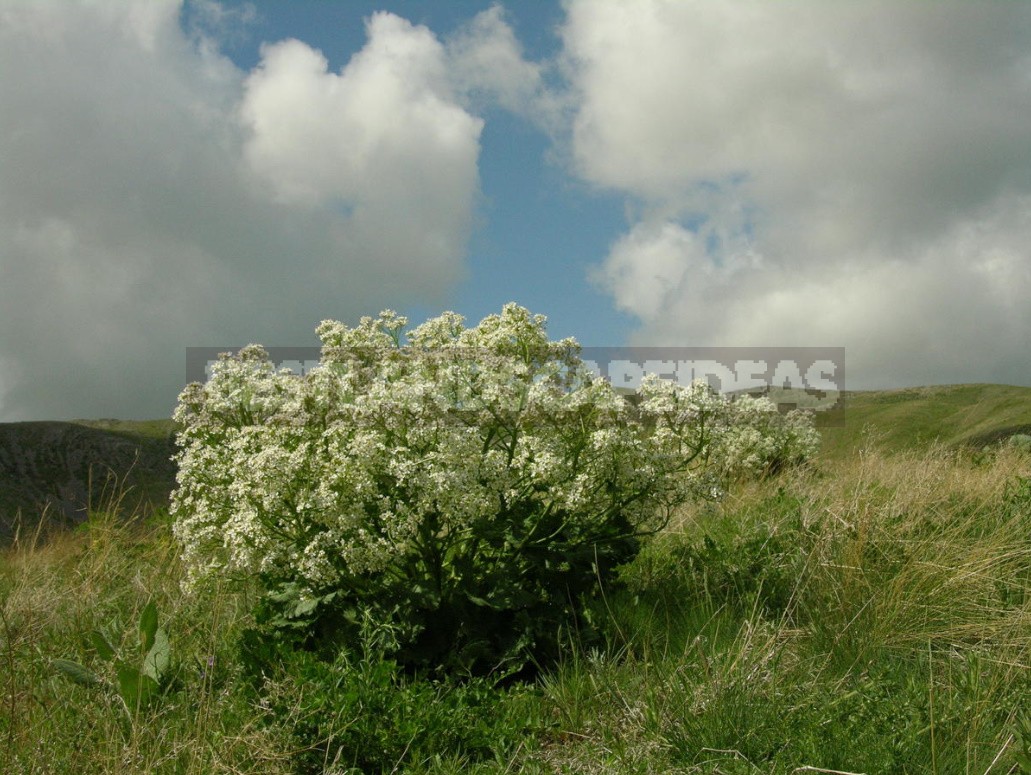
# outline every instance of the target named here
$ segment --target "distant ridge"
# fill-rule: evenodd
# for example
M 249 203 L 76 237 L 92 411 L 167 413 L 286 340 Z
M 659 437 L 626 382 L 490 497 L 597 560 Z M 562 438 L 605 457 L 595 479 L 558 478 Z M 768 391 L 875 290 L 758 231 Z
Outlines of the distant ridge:
M 990 384 L 960 384 L 845 393 L 841 408 L 817 415 L 817 424 L 823 435 L 825 456 L 846 456 L 864 444 L 871 443 L 889 451 L 915 450 L 937 443 L 950 447 L 982 448 L 1000 442 L 1013 435 L 1031 433 L 1031 387 Z
M 175 484 L 174 426 L 171 420 L 137 421 L 95 420 L 67 422 L 33 422 L 0 424 L 0 544 L 10 540 L 21 516 L 22 530 L 33 529 L 45 507 L 51 524 L 73 526 L 85 519 L 92 470 L 92 505 L 96 508 L 110 491 L 109 472 L 127 487 L 125 508 L 146 511 L 167 506 L 169 495 Z M 867 443 L 888 451 L 914 450 L 934 444 L 978 448 L 997 443 L 1017 433 L 1031 434 L 1031 387 L 984 384 L 969 384 L 844 393 L 842 408 L 815 413 L 823 439 L 822 457 L 846 457 Z
M 21 523 L 21 530 L 33 530 L 45 509 L 50 525 L 71 526 L 86 520 L 88 506 L 96 507 L 114 494 L 115 485 L 120 483 L 125 494 L 123 505 L 129 510 L 147 511 L 166 505 L 175 480 L 175 467 L 170 457 L 174 451 L 173 425 L 170 420 L 136 422 L 114 420 L 0 423 L 0 543 L 8 543 Z

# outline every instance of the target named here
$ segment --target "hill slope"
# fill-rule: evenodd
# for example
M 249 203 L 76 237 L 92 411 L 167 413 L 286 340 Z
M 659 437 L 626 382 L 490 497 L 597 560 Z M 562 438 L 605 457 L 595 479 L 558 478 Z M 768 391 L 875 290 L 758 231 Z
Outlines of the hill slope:
M 850 393 L 846 394 L 843 408 L 817 416 L 824 442 L 824 454 L 831 457 L 846 456 L 864 443 L 871 442 L 888 451 L 898 451 L 922 448 L 936 442 L 949 446 L 983 447 L 1018 433 L 1031 433 L 1031 387 L 1024 387 L 988 384 L 966 384 Z
M 117 480 L 126 494 L 124 505 L 129 511 L 140 507 L 146 513 L 154 505 L 164 505 L 174 484 L 175 467 L 170 458 L 174 450 L 172 421 L 149 421 L 141 422 L 100 420 L 67 422 L 29 422 L 0 424 L 0 544 L 13 536 L 20 511 L 26 529 L 32 529 L 45 508 L 51 523 L 74 524 L 85 520 L 88 500 L 93 507 L 111 494 Z
M 92 488 L 93 506 L 102 498 L 109 472 L 128 487 L 127 509 L 164 506 L 175 483 L 173 425 L 170 420 L 141 421 L 100 420 L 67 422 L 35 422 L 0 424 L 0 544 L 11 538 L 19 510 L 29 530 L 48 503 L 50 521 L 72 525 L 85 519 L 85 507 Z M 817 423 L 824 438 L 822 456 L 833 458 L 847 457 L 863 444 L 872 443 L 888 452 L 915 449 L 937 442 L 950 446 L 982 447 L 1017 433 L 1031 433 L 1031 388 L 1000 385 L 974 384 L 849 393 L 842 409 L 817 414 Z

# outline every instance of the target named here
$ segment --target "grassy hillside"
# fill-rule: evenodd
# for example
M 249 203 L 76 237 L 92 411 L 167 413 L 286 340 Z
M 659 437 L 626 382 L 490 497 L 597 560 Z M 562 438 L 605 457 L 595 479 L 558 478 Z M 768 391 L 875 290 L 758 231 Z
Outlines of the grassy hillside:
M 794 772 L 1031 774 L 1031 456 L 1009 449 L 980 459 L 926 451 L 882 455 L 876 450 L 736 487 L 724 501 L 691 505 L 622 572 L 623 588 L 610 590 L 596 614 L 607 641 L 589 649 L 570 643 L 568 656 L 532 682 L 505 687 L 485 682 L 432 681 L 405 674 L 380 652 L 375 630 L 353 651 L 329 665 L 299 651 L 260 676 L 248 668 L 239 643 L 253 620 L 251 591 L 218 581 L 192 595 L 182 590 L 183 565 L 164 519 L 128 525 L 96 514 L 80 531 L 59 535 L 44 545 L 18 544 L 0 553 L 0 772 L 9 773 L 345 773 L 681 773 L 685 775 L 787 775 Z M 121 673 L 143 661 L 139 629 L 152 602 L 168 637 L 170 658 L 159 692 L 146 702 L 125 702 Z M 76 681 L 58 668 L 62 659 L 84 666 Z
M 529 682 L 431 680 L 405 673 L 385 655 L 375 627 L 330 665 L 288 650 L 256 671 L 246 634 L 255 623 L 255 588 L 217 580 L 191 594 L 183 589 L 184 569 L 165 514 L 128 522 L 96 509 L 78 531 L 61 531 L 44 543 L 25 535 L 0 551 L 0 773 L 361 773 L 665 773 L 742 775 L 806 773 L 1031 773 L 1031 454 L 991 443 L 1031 427 L 1031 389 L 986 384 L 853 394 L 840 415 L 821 418 L 826 446 L 814 465 L 732 487 L 725 499 L 688 504 L 622 573 L 590 616 L 605 637 L 587 648 L 571 637 L 567 655 Z M 95 466 L 143 464 L 126 501 L 170 485 L 171 423 L 84 422 L 0 425 L 0 492 L 63 496 Z M 140 644 L 148 615 L 168 634 L 159 690 L 143 697 L 131 679 L 151 659 Z M 983 455 L 953 455 L 933 443 L 992 448 Z
M 104 495 L 110 477 L 125 479 L 128 508 L 146 511 L 165 505 L 174 483 L 175 468 L 169 459 L 174 450 L 171 420 L 128 421 L 106 419 L 65 422 L 0 423 L 0 543 L 10 539 L 20 519 L 22 528 L 31 530 L 45 508 L 49 524 L 75 524 L 84 520 L 91 490 L 95 501 Z M 874 446 L 886 452 L 917 451 L 935 442 L 948 446 L 984 447 L 1016 433 L 1031 433 L 1031 387 L 976 384 L 848 393 L 842 409 L 816 415 L 824 440 L 821 457 L 829 460 L 847 457 L 861 446 Z
M 909 451 L 923 449 L 936 442 L 948 447 L 962 446 L 980 448 L 1019 433 L 1031 433 L 1031 388 L 988 384 L 969 384 L 848 393 L 842 409 L 817 416 L 824 442 L 824 455 L 831 458 L 846 456 L 861 446 L 872 444 L 888 452 Z
M 49 525 L 71 525 L 85 521 L 87 510 L 110 498 L 115 486 L 123 496 L 123 505 L 131 511 L 146 512 L 165 505 L 174 481 L 174 465 L 169 458 L 174 450 L 172 421 L 139 421 L 98 420 L 67 422 L 29 422 L 0 424 L 0 543 L 10 539 L 19 528 L 32 531 L 43 513 Z

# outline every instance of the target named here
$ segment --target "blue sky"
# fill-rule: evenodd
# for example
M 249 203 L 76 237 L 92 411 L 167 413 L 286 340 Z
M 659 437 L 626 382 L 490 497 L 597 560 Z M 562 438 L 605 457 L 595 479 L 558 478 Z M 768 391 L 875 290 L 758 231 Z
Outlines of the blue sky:
M 0 3 L 0 389 L 0 420 L 168 416 L 184 380 L 185 348 L 245 344 L 313 346 L 315 325 L 326 317 L 351 322 L 390 306 L 418 322 L 449 308 L 475 322 L 513 300 L 549 317 L 549 333 L 595 346 L 844 346 L 850 388 L 880 388 L 962 382 L 1031 383 L 1031 151 L 1031 4 L 989 0 L 979 3 L 656 0 L 550 2 L 241 0 L 8 0 Z
M 556 338 L 574 336 L 585 345 L 609 346 L 623 344 L 634 317 L 612 309 L 609 297 L 584 278 L 626 226 L 623 197 L 570 178 L 552 156 L 553 146 L 550 136 L 531 121 L 488 104 L 481 114 L 487 119 L 480 138 L 478 223 L 470 239 L 467 264 L 468 278 L 453 288 L 445 305 L 475 321 L 498 311 L 505 302 L 514 300 L 549 317 L 549 332 Z M 315 0 L 225 4 L 226 8 L 253 8 L 253 18 L 226 48 L 236 65 L 248 71 L 259 64 L 261 43 L 296 38 L 323 52 L 330 71 L 340 71 L 367 42 L 366 21 L 376 12 L 391 12 L 446 39 L 477 15 L 497 5 L 491 0 L 384 2 L 330 2 Z M 506 5 L 504 15 L 529 60 L 546 61 L 557 56 L 562 46 L 558 31 L 564 16 L 560 2 L 536 0 Z M 404 311 L 416 323 L 442 310 L 416 303 Z M 183 24 L 192 22 L 188 13 Z

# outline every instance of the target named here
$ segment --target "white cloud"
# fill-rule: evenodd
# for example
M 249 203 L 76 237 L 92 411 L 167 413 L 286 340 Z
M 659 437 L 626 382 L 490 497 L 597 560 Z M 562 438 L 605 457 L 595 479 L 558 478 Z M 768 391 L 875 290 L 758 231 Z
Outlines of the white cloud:
M 674 298 L 678 298 L 688 274 L 709 268 L 704 247 L 697 235 L 670 221 L 656 224 L 640 224 L 614 244 L 604 266 L 596 269 L 592 276 L 594 283 L 611 292 L 618 309 L 636 314 L 648 323 L 654 323 Z
M 0 9 L 0 178 L 0 361 L 13 367 L 4 374 L 0 419 L 168 415 L 184 378 L 184 348 L 197 345 L 308 344 L 320 318 L 348 318 L 418 301 L 435 303 L 460 275 L 477 195 L 478 136 L 482 124 L 453 98 L 444 50 L 429 31 L 384 13 L 370 20 L 368 45 L 338 74 L 329 73 L 320 55 L 298 42 L 269 45 L 260 68 L 248 76 L 219 54 L 211 41 L 180 29 L 178 2 L 150 0 L 103 3 L 38 1 Z
M 451 75 L 457 91 L 467 100 L 489 104 L 497 104 L 514 113 L 531 118 L 541 124 L 550 125 L 556 121 L 554 96 L 544 84 L 544 66 L 525 59 L 521 45 L 506 20 L 502 6 L 496 5 L 476 15 L 446 42 Z
M 414 27 L 401 18 L 383 13 L 374 15 L 368 23 L 369 43 L 339 75 L 327 72 L 327 62 L 321 54 L 298 40 L 291 40 L 264 47 L 262 65 L 248 78 L 242 114 L 251 131 L 246 151 L 249 164 L 267 180 L 279 200 L 290 203 L 320 204 L 335 197 L 347 202 L 391 199 L 410 181 L 375 180 L 372 172 L 416 164 L 412 177 L 416 186 L 456 167 L 460 178 L 455 181 L 467 199 L 475 186 L 475 166 L 478 137 L 483 124 L 451 101 L 444 66 L 443 48 L 427 28 Z M 375 189 L 392 182 L 393 192 Z
M 862 388 L 946 382 L 995 381 L 1021 384 L 1028 382 L 1027 331 L 1031 330 L 1031 307 L 1026 303 L 1031 286 L 1031 194 L 1018 198 L 1005 196 L 967 219 L 960 220 L 937 237 L 890 258 L 871 248 L 807 267 L 787 262 L 775 263 L 754 252 L 721 255 L 719 264 L 699 249 L 699 236 L 672 222 L 639 225 L 615 245 L 596 275 L 620 309 L 635 313 L 645 324 L 634 339 L 639 345 L 752 346 L 833 346 L 845 342 L 851 387 Z
M 565 65 L 578 108 L 572 127 L 571 153 L 579 176 L 602 188 L 626 194 L 641 215 L 597 272 L 619 308 L 637 314 L 643 325 L 636 338 L 642 343 L 847 345 L 856 376 L 870 383 L 989 379 L 1031 381 L 1019 330 L 1027 330 L 1028 314 L 1018 300 L 1031 296 L 1031 231 L 1024 213 L 1031 187 L 1031 6 L 1003 2 L 918 4 L 664 0 L 611 3 L 571 0 L 564 29 Z
M 420 256 L 422 265 L 436 267 L 434 288 L 456 280 L 455 258 L 463 254 L 478 186 L 477 163 L 482 122 L 453 101 L 443 48 L 430 31 L 390 14 L 378 13 L 368 21 L 368 45 L 338 74 L 329 73 L 323 56 L 300 41 L 291 40 L 264 47 L 261 66 L 248 77 L 240 115 L 249 129 L 244 158 L 276 202 L 290 206 L 334 207 L 345 214 L 350 228 L 366 250 L 377 253 L 380 260 L 395 264 L 397 256 Z

